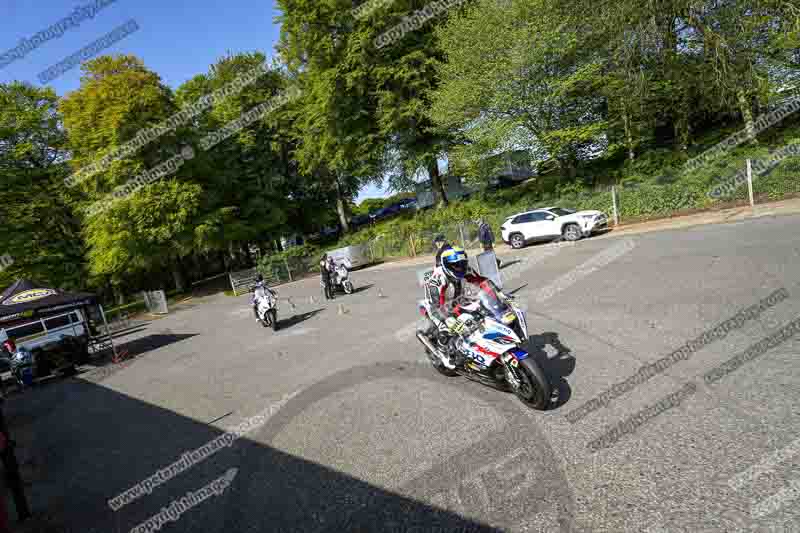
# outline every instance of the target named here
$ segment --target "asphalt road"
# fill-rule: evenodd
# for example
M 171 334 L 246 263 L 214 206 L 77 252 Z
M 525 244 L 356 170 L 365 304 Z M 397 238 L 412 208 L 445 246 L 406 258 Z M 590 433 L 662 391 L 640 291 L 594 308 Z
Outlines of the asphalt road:
M 459 378 L 444 378 L 427 365 L 415 337 L 418 264 L 385 264 L 351 274 L 360 292 L 325 303 L 317 280 L 299 282 L 280 288 L 280 332 L 264 329 L 252 318 L 248 297 L 214 296 L 120 336 L 117 342 L 139 356 L 126 365 L 98 369 L 35 390 L 24 404 L 16 397 L 9 402 L 9 421 L 34 428 L 36 449 L 44 466 L 30 490 L 34 509 L 57 509 L 72 532 L 127 532 L 185 494 L 237 467 L 229 488 L 186 511 L 162 531 L 252 532 L 429 531 L 797 531 L 800 527 L 800 498 L 784 495 L 776 511 L 762 516 L 756 506 L 800 476 L 796 456 L 784 457 L 744 485 L 733 489 L 728 480 L 799 438 L 800 380 L 797 337 L 782 343 L 709 386 L 702 375 L 800 316 L 800 216 L 786 216 L 623 237 L 608 235 L 558 247 L 532 246 L 503 259 L 521 261 L 504 269 L 505 283 L 529 309 L 530 348 L 558 390 L 549 412 L 532 411 L 514 397 Z M 574 424 L 566 414 L 656 360 L 783 287 L 790 296 Z M 106 501 L 271 405 L 271 416 L 264 425 L 114 513 Z M 697 388 L 681 401 L 598 451 L 588 445 L 611 428 L 689 384 Z M 543 302 L 535 301 L 539 291 L 569 272 Z

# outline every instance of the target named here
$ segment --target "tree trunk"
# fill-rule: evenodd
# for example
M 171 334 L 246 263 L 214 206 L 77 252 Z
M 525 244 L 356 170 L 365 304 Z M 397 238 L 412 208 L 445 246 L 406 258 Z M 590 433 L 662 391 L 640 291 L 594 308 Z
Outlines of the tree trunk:
M 123 291 L 119 285 L 112 285 L 112 288 L 117 306 L 121 306 L 125 304 L 125 299 Z
M 431 185 L 434 196 L 439 196 L 440 198 L 441 205 L 445 206 L 449 205 L 449 201 L 447 197 L 446 188 L 443 180 L 438 168 L 438 160 L 434 159 L 433 162 L 428 165 L 428 171 L 431 181 Z
M 628 150 L 628 156 L 629 160 L 633 161 L 635 159 L 635 155 L 633 143 L 633 139 L 631 123 L 630 115 L 627 108 L 623 108 L 623 115 L 624 127 L 626 139 L 626 143 Z
M 250 249 L 250 243 L 248 242 L 244 242 L 241 246 L 242 251 L 247 261 L 248 267 L 250 267 L 253 265 L 253 261 L 252 256 Z
M 228 254 L 232 267 L 235 268 L 238 266 L 237 254 L 235 252 L 235 247 L 233 242 L 229 240 L 228 247 Z
M 261 241 L 258 243 L 258 247 L 260 252 L 260 260 L 269 255 L 271 250 L 270 249 L 271 247 L 269 242 L 267 241 Z
M 186 291 L 186 283 L 179 259 L 176 259 L 171 266 L 171 270 L 176 289 L 177 290 L 182 293 Z
M 341 185 L 337 176 L 335 180 L 336 190 L 336 203 L 337 213 L 339 217 L 343 232 L 348 233 L 350 230 L 346 215 L 345 206 Z
M 560 186 L 562 177 L 566 177 L 570 181 L 574 179 L 577 175 L 577 169 L 571 157 L 565 157 L 559 160 L 559 164 L 561 176 L 559 176 L 558 181 L 558 186 Z
M 743 119 L 745 123 L 749 139 L 752 144 L 758 144 L 755 129 L 751 107 L 744 90 L 740 88 L 737 91 L 737 97 L 740 110 Z

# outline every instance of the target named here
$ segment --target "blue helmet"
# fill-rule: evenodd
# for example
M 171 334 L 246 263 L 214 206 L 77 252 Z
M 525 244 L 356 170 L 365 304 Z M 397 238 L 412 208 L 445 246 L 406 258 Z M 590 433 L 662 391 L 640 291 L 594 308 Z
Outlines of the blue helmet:
M 464 279 L 468 268 L 468 261 L 466 252 L 462 248 L 452 246 L 443 252 L 441 259 L 441 263 L 445 274 L 452 279 L 457 280 Z

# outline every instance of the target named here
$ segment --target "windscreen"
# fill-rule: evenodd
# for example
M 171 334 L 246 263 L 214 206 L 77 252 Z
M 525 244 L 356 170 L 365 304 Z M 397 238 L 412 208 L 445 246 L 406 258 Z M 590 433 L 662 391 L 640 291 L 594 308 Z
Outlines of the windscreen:
M 483 310 L 496 320 L 501 321 L 504 315 L 511 311 L 510 307 L 498 297 L 496 288 L 490 279 L 481 283 L 478 295 Z

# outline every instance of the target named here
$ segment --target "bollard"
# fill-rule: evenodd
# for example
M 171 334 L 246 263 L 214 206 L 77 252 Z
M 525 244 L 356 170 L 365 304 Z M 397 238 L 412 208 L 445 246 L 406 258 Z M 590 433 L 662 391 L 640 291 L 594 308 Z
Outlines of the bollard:
M 386 298 L 386 297 L 383 293 L 381 288 L 378 288 L 378 298 Z

